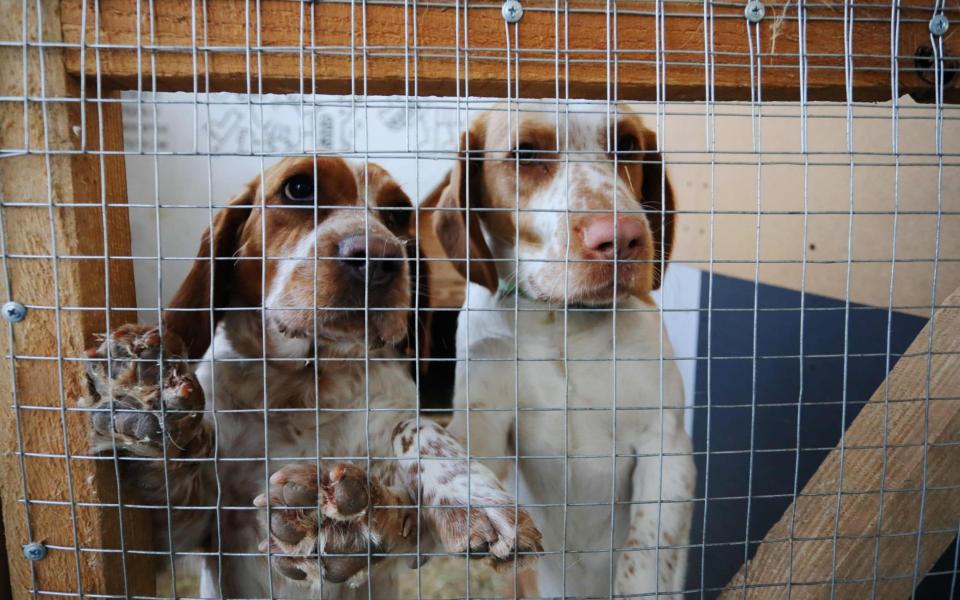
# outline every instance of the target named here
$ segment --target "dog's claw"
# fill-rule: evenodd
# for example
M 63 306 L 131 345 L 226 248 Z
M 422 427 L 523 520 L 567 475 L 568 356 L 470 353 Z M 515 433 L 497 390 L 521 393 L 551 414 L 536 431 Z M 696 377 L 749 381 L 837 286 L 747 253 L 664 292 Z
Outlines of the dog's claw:
M 276 566 L 279 573 L 288 578 L 295 581 L 302 581 L 306 579 L 308 575 L 305 571 L 299 568 L 293 560 L 285 557 L 278 557 L 276 560 Z

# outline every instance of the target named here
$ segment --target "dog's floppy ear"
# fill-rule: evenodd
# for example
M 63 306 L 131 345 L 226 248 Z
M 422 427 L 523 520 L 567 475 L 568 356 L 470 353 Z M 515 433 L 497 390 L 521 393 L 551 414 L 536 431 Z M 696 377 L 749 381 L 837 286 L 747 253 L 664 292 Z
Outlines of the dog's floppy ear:
M 495 293 L 498 287 L 498 278 L 492 254 L 484 238 L 480 216 L 471 209 L 484 206 L 482 172 L 483 167 L 482 152 L 484 141 L 484 122 L 479 120 L 461 135 L 459 156 L 457 162 L 444 182 L 425 199 L 424 208 L 435 206 L 440 210 L 434 210 L 432 218 L 436 237 L 456 269 L 466 278 L 469 270 L 469 280 L 483 286 Z
M 643 162 L 642 169 L 641 204 L 645 210 L 652 231 L 654 244 L 654 277 L 652 290 L 660 289 L 667 265 L 672 253 L 675 230 L 675 204 L 673 190 L 665 169 L 661 153 L 657 150 L 658 144 L 655 132 L 644 128 L 642 143 L 643 149 L 639 156 Z
M 430 290 L 429 263 L 424 260 L 417 260 L 418 255 L 421 259 L 426 256 L 415 239 L 410 239 L 404 245 L 410 260 L 409 266 L 411 285 L 411 311 L 408 323 L 408 333 L 403 345 L 403 350 L 406 355 L 412 358 L 417 357 L 417 364 L 413 365 L 411 374 L 416 377 L 417 371 L 424 377 L 429 369 L 432 332 L 432 312 L 430 308 Z
M 211 225 L 202 236 L 196 259 L 163 315 L 164 328 L 177 334 L 186 342 L 189 358 L 200 358 L 209 346 L 211 339 L 211 315 L 213 315 L 213 328 L 222 316 L 221 308 L 229 302 L 230 285 L 234 268 L 240 230 L 250 214 L 251 208 L 258 189 L 258 181 L 253 181 L 244 192 L 233 198 L 216 214 Z

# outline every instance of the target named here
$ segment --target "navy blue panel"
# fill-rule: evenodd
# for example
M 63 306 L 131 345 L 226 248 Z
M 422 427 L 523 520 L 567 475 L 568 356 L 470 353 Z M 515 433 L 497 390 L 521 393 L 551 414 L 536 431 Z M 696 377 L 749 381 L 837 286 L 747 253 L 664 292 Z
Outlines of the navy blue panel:
M 890 358 L 887 354 L 888 311 L 854 304 L 846 312 L 843 301 L 806 294 L 801 318 L 801 295 L 796 291 L 715 275 L 712 286 L 712 306 L 709 312 L 710 277 L 703 275 L 695 399 L 694 438 L 698 470 L 698 497 L 706 499 L 706 532 L 703 501 L 697 504 L 690 544 L 705 546 L 691 549 L 688 589 L 718 589 L 727 583 L 791 502 L 795 489 L 801 489 L 902 353 L 925 324 L 925 319 L 894 312 L 890 321 Z M 950 576 L 928 578 L 918 598 L 943 600 L 949 595 Z M 950 571 L 954 554 L 952 547 L 936 570 Z M 702 597 L 715 598 L 717 591 L 707 591 Z

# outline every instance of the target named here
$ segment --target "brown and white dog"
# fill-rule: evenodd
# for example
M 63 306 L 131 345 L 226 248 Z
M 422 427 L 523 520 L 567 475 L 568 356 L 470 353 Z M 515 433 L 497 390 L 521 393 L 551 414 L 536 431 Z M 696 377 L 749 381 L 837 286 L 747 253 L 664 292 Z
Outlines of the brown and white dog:
M 454 419 L 449 429 L 469 444 L 471 457 L 481 458 L 520 490 L 519 496 L 544 534 L 545 555 L 537 564 L 539 591 L 524 587 L 524 595 L 592 597 L 669 594 L 683 589 L 695 474 L 690 441 L 684 429 L 682 383 L 651 292 L 658 288 L 673 243 L 674 199 L 654 134 L 624 105 L 609 114 L 598 104 L 561 106 L 548 102 L 505 105 L 476 117 L 461 139 L 460 158 L 447 180 L 423 204 L 436 206 L 434 229 L 447 255 L 470 280 L 457 331 L 457 378 Z M 519 482 L 514 477 L 512 456 L 518 456 Z
M 120 452 L 121 475 L 143 503 L 157 505 L 158 532 L 175 552 L 206 552 L 200 592 L 203 597 L 390 598 L 396 596 L 395 573 L 401 562 L 391 554 L 405 553 L 412 563 L 437 540 L 450 552 L 474 551 L 512 569 L 515 555 L 523 566 L 540 547 L 540 533 L 491 472 L 475 462 L 468 466 L 462 447 L 441 426 L 417 418 L 417 396 L 404 341 L 410 337 L 411 281 L 416 265 L 408 249 L 412 215 L 410 200 L 384 170 L 333 158 L 286 158 L 264 172 L 217 214 L 201 242 L 198 257 L 163 318 L 164 330 L 136 325 L 120 327 L 91 352 L 88 375 L 94 449 Z M 185 360 L 203 357 L 195 376 Z M 276 574 L 267 566 L 270 552 Z

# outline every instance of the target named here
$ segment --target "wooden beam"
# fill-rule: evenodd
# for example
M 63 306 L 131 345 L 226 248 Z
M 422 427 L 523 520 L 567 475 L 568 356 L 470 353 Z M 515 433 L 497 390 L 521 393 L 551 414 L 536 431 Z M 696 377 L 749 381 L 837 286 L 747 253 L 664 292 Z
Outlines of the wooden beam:
M 57 3 L 27 3 L 28 15 L 19 0 L 0 0 L 0 39 L 22 40 L 22 24 L 27 23 L 28 40 L 21 46 L 0 47 L 0 94 L 13 101 L 0 102 L 0 147 L 10 155 L 0 158 L 0 191 L 7 270 L 3 281 L 10 286 L 2 294 L 31 307 L 24 322 L 3 326 L 2 344 L 0 446 L 7 449 L 0 460 L 0 493 L 13 597 L 28 598 L 36 591 L 67 594 L 152 594 L 154 582 L 152 559 L 142 554 L 121 555 L 120 548 L 134 550 L 150 548 L 146 515 L 122 510 L 124 538 L 122 542 L 113 463 L 89 460 L 86 413 L 71 412 L 82 389 L 82 364 L 75 361 L 107 326 L 105 285 L 109 276 L 111 306 L 135 307 L 132 264 L 103 258 L 103 254 L 130 256 L 129 225 L 125 208 L 110 208 L 106 216 L 94 203 L 118 202 L 126 196 L 122 155 L 103 156 L 101 150 L 122 150 L 122 126 L 119 105 L 89 102 L 94 92 L 89 86 L 81 97 L 78 82 L 67 73 L 62 49 L 38 46 L 62 41 Z M 21 545 L 32 541 L 45 543 L 50 549 L 45 559 L 30 563 L 23 558 Z M 132 316 L 118 311 L 110 313 L 110 324 L 116 325 Z M 37 28 L 42 15 L 42 34 Z
M 877 598 L 908 598 L 914 586 L 913 574 L 922 579 L 956 535 L 960 509 L 960 402 L 956 396 L 960 386 L 960 287 L 947 298 L 933 319 L 921 332 L 848 429 L 841 445 L 831 452 L 777 524 L 767 534 L 752 560 L 735 576 L 721 600 L 795 598 L 868 598 L 876 585 Z
M 503 96 L 507 93 L 506 34 L 499 1 L 473 0 L 468 11 L 434 3 L 412 7 L 391 3 L 213 0 L 203 3 L 175 0 L 146 4 L 125 0 L 63 0 L 63 26 L 67 68 L 72 74 L 96 77 L 115 88 L 194 91 L 289 92 Z M 716 99 L 751 99 L 750 39 L 741 3 L 711 4 L 712 20 L 705 21 L 702 3 L 620 2 L 615 16 L 607 16 L 604 3 L 573 0 L 563 12 L 555 13 L 553 0 L 524 0 L 525 13 L 510 42 L 521 96 L 552 97 L 564 94 L 567 82 L 572 97 L 599 98 L 688 100 L 705 98 L 705 29 L 712 32 L 713 87 Z M 767 16 L 759 26 L 760 74 L 764 100 L 800 99 L 800 54 L 806 55 L 808 100 L 845 100 L 844 11 L 842 3 L 806 3 L 806 52 L 801 53 L 797 4 L 768 4 Z M 891 9 L 888 0 L 865 0 L 852 9 L 852 90 L 856 101 L 888 100 L 891 93 Z M 904 0 L 899 13 L 899 91 L 932 100 L 933 74 L 928 26 L 932 13 L 928 0 Z M 956 68 L 960 35 L 944 39 L 946 66 Z M 957 98 L 958 79 L 948 72 L 947 101 Z M 960 22 L 960 8 L 952 4 L 944 9 L 952 22 Z M 657 64 L 661 65 L 666 95 L 658 94 Z M 657 6 L 663 11 L 663 36 L 657 35 Z

